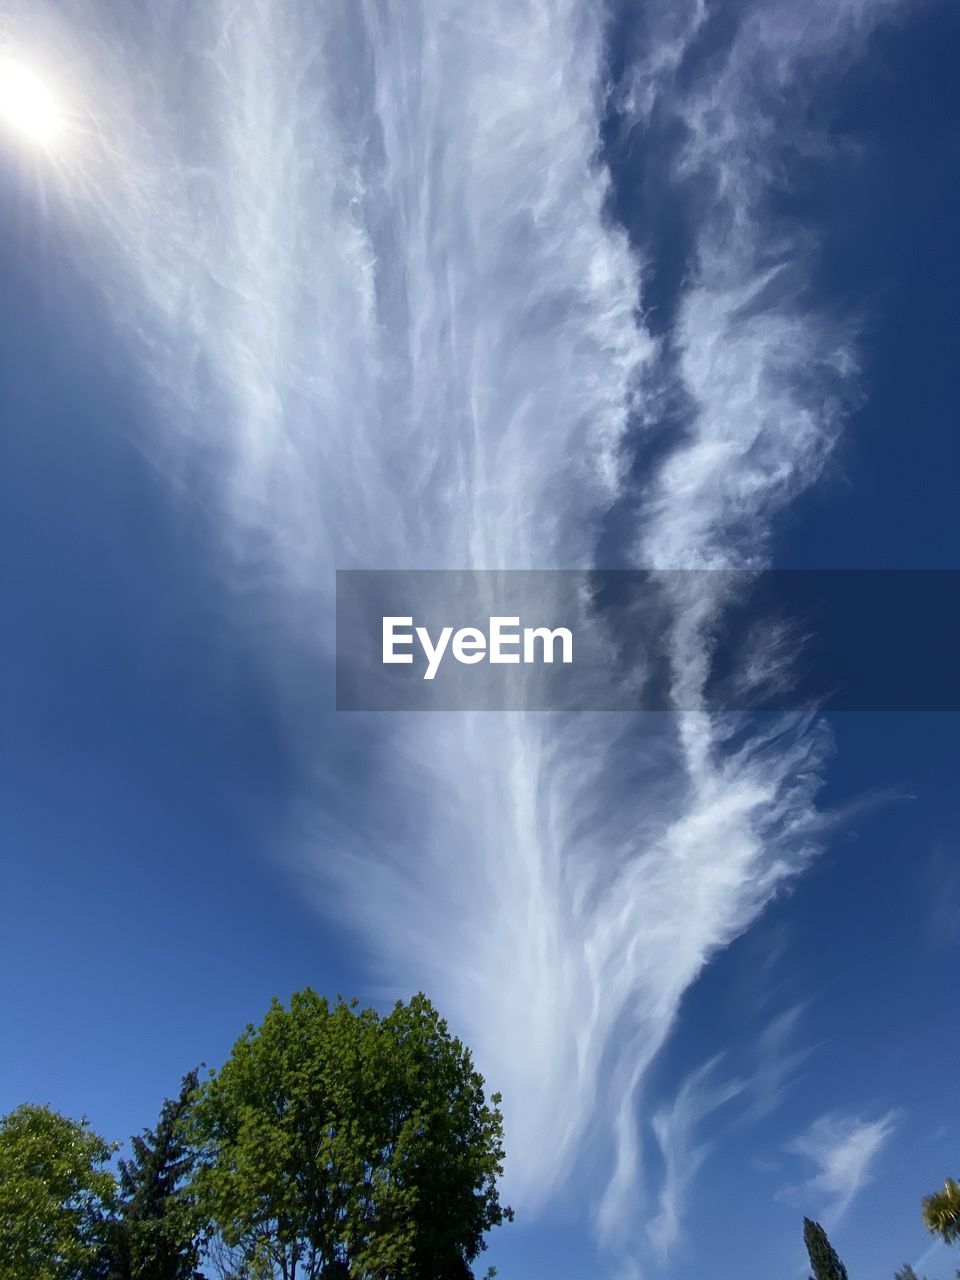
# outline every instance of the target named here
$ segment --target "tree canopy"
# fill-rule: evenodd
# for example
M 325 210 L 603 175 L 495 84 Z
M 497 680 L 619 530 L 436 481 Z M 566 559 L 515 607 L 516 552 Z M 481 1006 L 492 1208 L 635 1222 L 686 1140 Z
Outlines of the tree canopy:
M 260 1027 L 249 1026 L 222 1067 L 201 1089 L 194 1115 L 194 1138 L 205 1155 L 195 1181 L 201 1208 L 249 1275 L 265 1274 L 295 1280 L 346 1275 L 359 1280 L 464 1280 L 484 1246 L 484 1233 L 512 1215 L 499 1201 L 496 1182 L 503 1169 L 502 1126 L 498 1094 L 488 1101 L 468 1050 L 454 1038 L 427 998 L 420 994 L 385 1017 L 340 1000 L 332 1004 L 309 989 L 293 995 L 288 1008 L 275 999 Z
M 248 1025 L 222 1066 L 201 1084 L 197 1069 L 184 1076 L 178 1096 L 163 1103 L 156 1126 L 132 1138 L 130 1155 L 110 1168 L 117 1145 L 106 1142 L 88 1127 L 43 1106 L 23 1105 L 0 1119 L 0 1280 L 271 1280 L 471 1280 L 488 1231 L 514 1217 L 497 1192 L 504 1156 L 499 1094 L 489 1096 L 468 1052 L 422 993 L 384 1015 L 341 999 L 331 1003 L 309 988 L 292 996 L 287 1006 L 274 998 L 260 1026 Z M 943 1189 L 922 1199 L 925 1225 L 947 1242 L 960 1242 L 960 1184 L 948 1177 Z M 847 1280 L 847 1271 L 819 1222 L 802 1219 L 812 1280 Z M 893 1280 L 918 1280 L 912 1266 L 905 1262 Z
M 114 1202 L 115 1184 L 111 1174 L 105 1167 L 115 1150 L 89 1128 L 85 1121 L 75 1122 L 43 1106 L 23 1105 L 0 1120 L 0 1280 L 83 1280 L 94 1275 L 102 1257 L 105 1225 Z
M 178 1098 L 165 1100 L 157 1126 L 131 1138 L 132 1158 L 119 1162 L 119 1212 L 109 1234 L 109 1280 L 195 1280 L 201 1252 L 199 1219 L 188 1180 L 195 1164 L 195 1154 L 186 1134 L 187 1118 L 198 1087 L 198 1072 L 194 1069 L 183 1078 Z
M 960 1239 L 960 1185 L 953 1178 L 947 1178 L 942 1189 L 923 1198 L 922 1209 L 925 1224 L 931 1232 L 940 1236 L 949 1244 Z

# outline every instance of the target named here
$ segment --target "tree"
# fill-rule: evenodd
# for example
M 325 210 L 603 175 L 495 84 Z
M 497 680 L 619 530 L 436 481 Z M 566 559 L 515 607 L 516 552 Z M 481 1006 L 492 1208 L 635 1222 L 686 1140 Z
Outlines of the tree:
M 894 1280 L 920 1280 L 911 1264 L 905 1262 L 900 1269 L 894 1273 Z M 925 1276 L 922 1280 L 926 1280 Z
M 947 1178 L 943 1189 L 925 1197 L 922 1202 L 922 1211 L 925 1224 L 931 1232 L 940 1236 L 947 1244 L 960 1240 L 960 1185 L 953 1178 Z
M 186 1183 L 194 1165 L 194 1154 L 185 1134 L 186 1120 L 198 1087 L 198 1073 L 195 1069 L 183 1078 L 178 1098 L 164 1101 L 157 1127 L 131 1139 L 133 1159 L 120 1161 L 120 1208 L 110 1234 L 110 1280 L 196 1280 L 200 1253 L 198 1216 Z
M 115 1150 L 89 1128 L 86 1121 L 75 1122 L 44 1106 L 23 1105 L 0 1120 L 0 1280 L 89 1280 L 101 1274 L 102 1251 L 108 1216 L 113 1206 L 115 1183 L 105 1166 Z
M 809 1257 L 812 1274 L 811 1280 L 847 1280 L 847 1272 L 831 1244 L 823 1228 L 820 1224 L 805 1217 L 803 1230 L 804 1240 Z
M 201 1089 L 194 1116 L 195 1133 L 205 1152 L 195 1183 L 202 1210 L 240 1265 L 233 1264 L 236 1274 L 290 1280 L 336 1280 L 469 1280 L 487 1231 L 513 1216 L 499 1201 L 497 1187 L 503 1156 L 499 1094 L 488 1101 L 470 1055 L 422 994 L 383 1017 L 340 1000 L 332 1005 L 309 989 L 293 996 L 287 1009 L 275 998 L 260 1028 L 248 1027 L 224 1065 Z

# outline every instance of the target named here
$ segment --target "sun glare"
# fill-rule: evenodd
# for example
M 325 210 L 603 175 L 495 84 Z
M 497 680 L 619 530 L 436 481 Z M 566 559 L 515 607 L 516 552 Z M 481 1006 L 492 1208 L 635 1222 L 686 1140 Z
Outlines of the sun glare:
M 0 118 L 24 137 L 41 146 L 46 146 L 55 140 L 63 126 L 63 117 L 56 100 L 42 80 L 26 67 L 12 61 L 0 60 Z

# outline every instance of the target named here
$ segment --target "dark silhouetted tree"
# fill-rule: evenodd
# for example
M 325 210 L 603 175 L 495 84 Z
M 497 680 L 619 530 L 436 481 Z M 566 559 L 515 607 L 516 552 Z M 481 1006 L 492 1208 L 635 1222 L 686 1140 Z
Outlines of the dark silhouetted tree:
M 823 1228 L 820 1224 L 805 1217 L 803 1230 L 804 1240 L 809 1257 L 813 1280 L 847 1280 L 847 1272 L 831 1244 Z
M 200 1221 L 187 1183 L 196 1159 L 185 1134 L 185 1122 L 199 1085 L 196 1069 L 184 1076 L 178 1098 L 165 1100 L 156 1128 L 132 1139 L 132 1159 L 120 1161 L 120 1209 L 111 1233 L 110 1280 L 193 1280 L 198 1274 Z

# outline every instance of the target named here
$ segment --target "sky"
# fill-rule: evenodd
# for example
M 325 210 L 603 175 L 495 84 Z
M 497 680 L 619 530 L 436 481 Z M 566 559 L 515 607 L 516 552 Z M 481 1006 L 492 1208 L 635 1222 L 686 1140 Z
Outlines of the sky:
M 336 568 L 956 568 L 960 539 L 955 226 L 960 185 L 959 13 L 943 0 L 675 0 L 618 6 L 555 0 L 388 4 L 363 0 L 59 5 L 11 0 L 0 6 L 0 73 L 27 66 L 51 89 L 61 127 L 39 142 L 0 120 L 0 388 L 0 795 L 3 885 L 1 1109 L 46 1102 L 120 1140 L 142 1128 L 198 1060 L 215 1067 L 270 1000 L 308 985 L 386 1007 L 422 987 L 472 1048 L 490 1087 L 505 1095 L 507 1197 L 518 1213 L 486 1255 L 505 1278 L 757 1280 L 803 1274 L 802 1215 L 823 1221 L 854 1279 L 881 1280 L 907 1260 L 942 1280 L 958 1265 L 922 1228 L 918 1200 L 957 1172 L 960 918 L 956 713 L 867 712 L 738 721 L 722 714 L 336 713 L 333 695 L 333 593 Z M 675 653 L 677 685 L 695 687 L 704 638 L 694 617 Z

